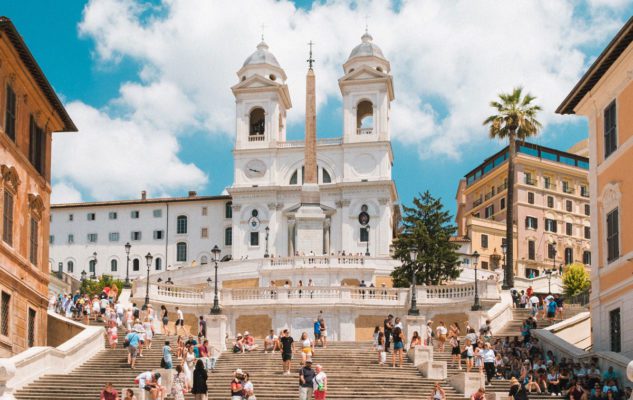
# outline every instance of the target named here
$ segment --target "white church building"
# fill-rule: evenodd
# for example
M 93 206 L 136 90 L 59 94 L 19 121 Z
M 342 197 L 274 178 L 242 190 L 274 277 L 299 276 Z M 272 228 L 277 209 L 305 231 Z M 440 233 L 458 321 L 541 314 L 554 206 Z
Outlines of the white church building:
M 109 274 L 122 278 L 126 276 L 127 264 L 126 243 L 131 243 L 129 275 L 132 279 L 146 274 L 145 253 L 155 256 L 149 272 L 154 273 L 185 266 L 207 264 L 211 257 L 210 250 L 216 245 L 234 260 L 284 257 L 305 255 L 342 254 L 389 258 L 391 242 L 399 214 L 397 191 L 391 175 L 393 159 L 389 121 L 390 103 L 394 98 L 390 64 L 367 32 L 343 65 L 343 73 L 339 81 L 344 111 L 341 138 L 316 140 L 316 125 L 307 121 L 306 141 L 286 141 L 286 117 L 292 105 L 285 72 L 263 40 L 237 72 L 238 81 L 232 88 L 236 101 L 236 127 L 234 157 L 234 182 L 223 196 L 199 196 L 194 192 L 183 198 L 149 198 L 143 193 L 140 199 L 52 205 L 50 264 L 53 271 L 60 269 L 79 278 L 84 270 L 87 276 Z M 306 217 L 305 192 L 316 194 L 316 215 Z M 316 178 L 312 184 L 306 181 L 306 159 L 316 161 Z M 312 90 L 308 89 L 308 116 L 314 117 L 314 74 L 311 68 Z M 306 247 L 310 239 L 314 244 Z

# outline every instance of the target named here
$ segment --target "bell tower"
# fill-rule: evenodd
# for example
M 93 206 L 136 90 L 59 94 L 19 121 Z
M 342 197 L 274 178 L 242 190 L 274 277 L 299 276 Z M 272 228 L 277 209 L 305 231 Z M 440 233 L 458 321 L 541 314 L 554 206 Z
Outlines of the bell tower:
M 277 142 L 286 140 L 286 113 L 292 106 L 288 88 L 285 82 L 287 77 L 274 55 L 269 50 L 269 46 L 262 39 L 255 51 L 245 61 L 242 67 L 237 73 L 240 82 L 231 88 L 236 100 L 236 136 L 235 149 L 269 148 Z
M 354 48 L 343 66 L 344 76 L 339 79 L 339 85 L 343 99 L 343 120 L 344 142 L 349 143 L 375 141 L 390 141 L 389 117 L 390 104 L 394 99 L 393 82 L 390 73 L 390 63 L 384 56 L 380 48 L 374 43 L 371 35 L 366 31 L 361 38 L 361 43 Z

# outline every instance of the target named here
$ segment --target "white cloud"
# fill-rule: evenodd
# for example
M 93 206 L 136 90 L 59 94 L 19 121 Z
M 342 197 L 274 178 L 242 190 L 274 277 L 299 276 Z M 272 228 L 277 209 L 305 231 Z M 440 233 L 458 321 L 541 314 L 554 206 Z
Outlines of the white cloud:
M 204 175 L 194 166 L 182 164 L 177 155 L 177 136 L 192 128 L 203 128 L 214 134 L 232 135 L 234 128 L 234 101 L 229 89 L 238 79 L 235 73 L 258 43 L 262 23 L 266 24 L 266 40 L 287 74 L 293 105 L 288 118 L 295 124 L 303 121 L 307 41 L 316 40 L 317 99 L 320 105 L 340 96 L 337 79 L 342 75 L 342 66 L 354 46 L 359 43 L 368 13 L 371 34 L 392 64 L 396 94 L 391 120 L 394 140 L 418 146 L 421 157 L 446 156 L 457 158 L 467 142 L 486 140 L 487 134 L 481 123 L 490 111 L 487 103 L 499 93 L 520 84 L 535 94 L 545 110 L 541 118 L 547 124 L 565 120 L 552 113 L 587 66 L 588 59 L 581 50 L 612 34 L 624 21 L 605 17 L 605 13 L 582 13 L 583 5 L 571 0 L 554 2 L 546 0 L 524 2 L 416 0 L 403 1 L 396 11 L 391 0 L 333 0 L 315 3 L 309 11 L 298 9 L 288 0 L 213 1 L 203 0 L 164 0 L 160 6 L 152 6 L 133 0 L 91 0 L 85 8 L 79 32 L 95 41 L 95 54 L 100 62 L 115 63 L 127 56 L 143 65 L 137 81 L 125 83 L 108 109 L 98 111 L 82 104 L 72 104 L 71 112 L 81 129 L 80 135 L 64 137 L 68 144 L 89 143 L 83 136 L 98 140 L 103 161 L 115 156 L 117 174 L 102 174 L 110 180 L 109 188 L 89 183 L 94 172 L 74 173 L 82 178 L 79 186 L 89 188 L 94 196 L 112 196 L 111 189 L 120 194 L 135 193 L 149 181 L 158 191 L 204 183 Z M 165 158 L 158 164 L 172 163 L 180 171 L 182 183 L 165 169 L 145 168 L 146 163 L 136 160 L 143 146 L 148 146 Z M 621 6 L 622 0 L 586 0 L 605 9 Z M 95 162 L 91 155 L 74 165 L 87 172 L 86 162 Z M 126 175 L 132 170 L 139 178 L 116 180 Z M 131 154 L 127 143 L 134 143 L 136 152 Z M 95 123 L 115 128 L 107 131 Z
M 54 184 L 52 188 L 51 201 L 52 204 L 67 203 L 71 203 L 80 202 L 82 198 L 80 191 L 75 188 L 72 184 L 65 182 L 59 182 Z
M 183 163 L 178 157 L 179 146 L 175 137 L 168 131 L 148 122 L 110 117 L 105 113 L 81 102 L 72 102 L 66 107 L 82 133 L 76 134 L 65 133 L 56 135 L 53 147 L 53 169 L 56 179 L 62 182 L 71 182 L 96 199 L 108 199 L 124 197 L 138 197 L 142 190 L 147 190 L 151 196 L 177 190 L 197 189 L 205 183 L 207 178 L 203 172 L 194 165 Z M 65 190 L 67 194 L 73 190 Z

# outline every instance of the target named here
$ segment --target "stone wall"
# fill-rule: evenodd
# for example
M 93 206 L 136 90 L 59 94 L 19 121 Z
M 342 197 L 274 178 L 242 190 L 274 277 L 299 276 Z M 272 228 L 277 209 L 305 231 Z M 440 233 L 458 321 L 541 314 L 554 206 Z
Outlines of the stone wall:
M 57 318 L 47 315 L 47 346 L 56 347 L 74 337 L 84 329 L 84 327 L 70 320 L 64 319 L 60 317 Z
M 222 281 L 222 288 L 232 289 L 233 288 L 255 288 L 259 287 L 259 278 L 249 278 L 247 279 L 240 279 L 226 280 Z M 276 284 L 282 283 L 281 284 L 282 287 L 284 282 L 276 282 Z
M 264 338 L 269 332 L 272 327 L 272 320 L 270 316 L 266 315 L 242 315 L 237 318 L 235 323 L 237 332 L 240 333 L 247 331 L 255 338 Z
M 355 325 L 355 335 L 357 341 L 368 341 L 373 339 L 373 335 L 375 327 L 379 326 L 382 330 L 385 317 L 384 315 L 361 315 L 356 318 Z

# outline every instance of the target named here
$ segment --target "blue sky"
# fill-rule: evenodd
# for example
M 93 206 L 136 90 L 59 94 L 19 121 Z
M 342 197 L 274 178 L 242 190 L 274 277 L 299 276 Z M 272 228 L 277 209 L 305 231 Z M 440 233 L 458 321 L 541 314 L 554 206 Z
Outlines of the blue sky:
M 232 183 L 232 99 L 229 88 L 236 79 L 234 73 L 256 45 L 263 22 L 267 41 L 287 73 L 294 107 L 290 114 L 289 139 L 303 138 L 303 84 L 305 43 L 309 37 L 318 43 L 315 48 L 319 103 L 317 127 L 319 138 L 341 136 L 341 102 L 335 80 L 342 75 L 340 67 L 364 30 L 366 14 L 371 34 L 391 62 L 397 92 L 391 115 L 394 157 L 393 175 L 402 203 L 408 204 L 415 194 L 427 190 L 442 198 L 452 212 L 455 208 L 454 196 L 459 178 L 503 145 L 489 140 L 480 122 L 487 116 L 487 104 L 497 92 L 522 84 L 536 96 L 546 111 L 541 115 L 546 128 L 534 142 L 564 150 L 587 136 L 584 120 L 553 115 L 556 106 L 633 11 L 630 0 L 589 0 L 582 2 L 525 2 L 506 10 L 496 2 L 388 1 L 272 2 L 268 0 L 226 3 L 211 1 L 196 3 L 179 0 L 144 2 L 129 0 L 60 1 L 48 0 L 13 0 L 3 2 L 0 13 L 12 19 L 79 127 L 78 134 L 59 134 L 54 137 L 53 199 L 59 201 L 131 198 L 147 188 L 151 195 L 182 195 L 192 188 L 204 194 L 217 194 Z M 500 34 L 515 24 L 521 33 Z M 512 49 L 518 39 L 528 44 Z M 165 109 L 180 111 L 166 117 Z M 524 23 L 533 30 L 519 27 Z

